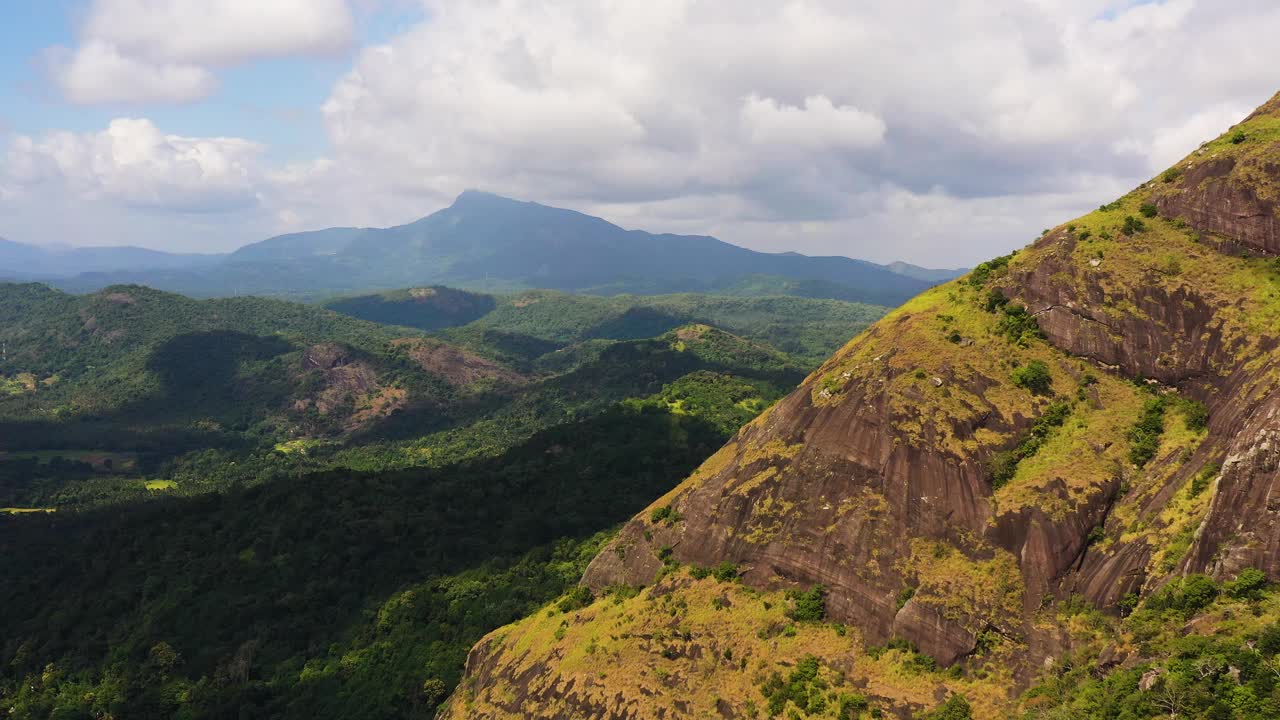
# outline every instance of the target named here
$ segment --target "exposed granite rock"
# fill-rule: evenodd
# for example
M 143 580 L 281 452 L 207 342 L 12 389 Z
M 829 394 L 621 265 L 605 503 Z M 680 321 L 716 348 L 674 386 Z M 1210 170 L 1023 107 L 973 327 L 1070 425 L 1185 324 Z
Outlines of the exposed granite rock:
M 1154 201 L 1162 214 L 1172 217 L 1182 217 L 1193 227 L 1202 232 L 1215 234 L 1245 248 L 1268 253 L 1280 253 L 1280 209 L 1273 200 L 1260 198 L 1253 185 L 1240 179 L 1241 172 L 1235 158 L 1220 158 L 1205 162 L 1189 170 L 1181 181 L 1181 192 L 1157 196 Z M 1266 162 L 1258 169 L 1274 182 L 1280 181 L 1280 163 Z
M 1208 571 L 1218 577 L 1230 577 L 1246 567 L 1257 567 L 1265 570 L 1273 578 L 1280 577 L 1280 393 L 1257 411 L 1253 420 L 1234 442 L 1217 481 L 1210 512 L 1201 529 L 1190 557 L 1190 569 Z
M 1048 403 L 1010 394 L 1008 374 L 1024 354 L 1019 344 L 995 344 L 996 320 L 958 321 L 939 302 L 911 302 L 857 338 L 653 507 L 672 506 L 681 521 L 652 523 L 648 511 L 634 518 L 590 565 L 583 582 L 596 590 L 617 584 L 650 584 L 665 558 L 706 567 L 727 560 L 740 565 L 743 583 L 760 588 L 827 586 L 830 618 L 853 624 L 871 644 L 902 635 L 945 666 L 975 652 L 978 634 L 991 630 L 1020 641 L 1015 674 L 1025 681 L 1070 648 L 1070 636 L 1033 620 L 1041 606 L 1076 594 L 1111 612 L 1126 594 L 1150 590 L 1174 572 L 1209 572 L 1226 579 L 1246 567 L 1259 567 L 1280 581 L 1280 364 L 1273 361 L 1280 329 L 1251 322 L 1244 309 L 1259 307 L 1257 289 L 1213 277 L 1181 277 L 1178 261 L 1162 266 L 1151 256 L 1166 249 L 1120 233 L 1111 216 L 1106 257 L 1082 244 L 1088 238 L 1066 225 L 1046 234 L 993 282 L 1007 300 L 1033 314 L 1053 353 L 1034 357 L 1052 365 L 1056 383 L 1079 382 L 1078 403 L 1106 411 L 1099 392 L 1081 382 L 1081 366 L 1128 390 L 1134 414 L 1074 452 L 1114 463 L 1083 478 L 1075 457 L 1065 456 L 1019 495 L 993 489 L 988 461 L 1017 444 Z M 1185 225 L 1212 238 L 1176 237 L 1185 259 L 1222 259 L 1243 251 L 1280 253 L 1276 189 L 1280 184 L 1280 145 L 1255 138 L 1247 151 L 1192 157 L 1168 177 L 1126 197 L 1128 212 L 1140 214 L 1139 203 L 1155 202 L 1163 232 L 1182 233 Z M 1194 443 L 1141 469 L 1115 452 L 1145 398 L 1130 379 L 1158 393 L 1175 390 L 1208 406 L 1209 428 Z M 1159 524 L 1161 513 L 1198 472 L 1220 460 L 1223 466 L 1188 553 L 1160 567 L 1159 535 L 1132 530 Z M 1258 112 L 1280 117 L 1280 94 Z M 958 361 L 943 357 L 948 346 L 969 354 Z M 928 345 L 945 335 L 952 345 Z
M 963 625 L 945 617 L 939 610 L 911 599 L 896 614 L 893 623 L 893 634 L 907 638 L 915 638 L 920 651 L 934 657 L 937 662 L 943 665 L 949 665 L 975 650 L 977 643 L 976 635 Z
M 401 349 L 424 370 L 445 380 L 452 385 L 464 386 L 483 380 L 494 380 L 505 386 L 524 385 L 525 377 L 493 361 L 449 344 L 434 340 L 417 338 L 397 339 L 393 344 Z

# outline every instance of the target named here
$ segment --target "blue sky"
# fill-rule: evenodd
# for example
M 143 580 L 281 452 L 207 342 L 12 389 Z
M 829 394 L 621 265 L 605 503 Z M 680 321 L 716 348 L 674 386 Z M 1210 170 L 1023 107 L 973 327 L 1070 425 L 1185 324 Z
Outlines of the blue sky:
M 423 8 L 411 2 L 385 2 L 356 5 L 356 30 L 350 52 L 330 56 L 269 58 L 232 66 L 219 73 L 219 89 L 211 101 L 176 105 L 122 103 L 87 107 L 65 103 L 45 79 L 44 57 L 47 47 L 75 47 L 78 29 L 90 4 L 84 0 L 3 0 L 7 22 L 0 23 L 0 129 L 34 135 L 52 128 L 84 133 L 103 128 L 113 117 L 146 116 L 168 132 L 197 137 L 230 136 L 252 138 L 268 145 L 271 160 L 284 162 L 324 153 L 328 145 L 319 111 L 337 77 L 350 68 L 356 50 L 384 41 L 426 16 Z
M 225 251 L 275 234 L 334 226 L 386 226 L 422 218 L 470 187 L 584 211 L 636 229 L 714 236 L 752 248 L 945 266 L 969 265 L 1023 245 L 1042 230 L 1122 194 L 1221 132 L 1280 89 L 1280 5 L 1271 0 L 1000 0 L 940 5 L 932 0 L 732 0 L 118 0 L 0 0 L 0 237 L 37 244 L 131 244 L 176 251 Z

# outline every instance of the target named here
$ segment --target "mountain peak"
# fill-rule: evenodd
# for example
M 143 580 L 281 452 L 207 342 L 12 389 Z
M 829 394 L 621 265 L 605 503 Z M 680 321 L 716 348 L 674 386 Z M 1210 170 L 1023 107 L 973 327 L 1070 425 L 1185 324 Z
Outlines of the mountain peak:
M 500 205 L 513 206 L 534 205 L 535 203 L 515 199 L 487 191 L 475 189 L 466 189 L 456 197 L 451 207 L 457 207 L 481 205 L 495 206 Z

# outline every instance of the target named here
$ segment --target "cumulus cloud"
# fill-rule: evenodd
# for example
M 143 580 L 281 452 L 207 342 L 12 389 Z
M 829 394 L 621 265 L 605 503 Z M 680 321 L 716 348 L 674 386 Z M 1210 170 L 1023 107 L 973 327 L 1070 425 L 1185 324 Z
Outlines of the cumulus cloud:
M 329 54 L 347 49 L 352 39 L 353 21 L 346 0 L 94 0 L 80 29 L 81 44 L 73 50 L 58 48 L 52 54 L 52 75 L 67 101 L 79 104 L 166 102 L 188 102 L 208 96 L 217 87 L 212 69 L 264 57 Z
M 640 225 L 681 230 L 712 230 L 764 244 L 770 226 L 808 249 L 889 259 L 896 250 L 875 243 L 896 235 L 891 217 L 908 233 L 922 232 L 917 214 L 930 213 L 985 230 L 976 237 L 937 227 L 935 262 L 966 262 L 1026 242 L 1028 231 L 1102 201 L 1191 149 L 1273 93 L 1272 58 L 1258 51 L 1280 32 L 1280 7 L 1260 0 L 1155 2 L 1048 0 L 940 5 L 922 0 L 883 3 L 836 0 L 604 3 L 581 0 L 431 0 L 428 21 L 360 55 L 351 71 L 337 83 L 324 109 L 338 167 L 377 168 L 387 186 L 407 197 L 435 197 L 474 187 L 609 212 Z M 989 216 L 997 208 L 1019 232 Z M 1235 64 L 1214 63 L 1220 52 L 1231 53 Z M 685 220 L 695 206 L 705 212 L 695 222 Z
M 745 100 L 741 114 L 749 139 L 755 144 L 794 150 L 840 150 L 872 147 L 882 143 L 885 132 L 885 124 L 880 118 L 847 105 L 835 107 L 830 99 L 821 95 L 805 98 L 803 107 L 779 105 L 778 101 L 753 95 Z
M 76 104 L 93 104 L 113 102 L 139 103 L 152 102 L 184 103 L 201 99 L 212 93 L 218 82 L 212 73 L 202 67 L 186 64 L 164 63 L 154 64 L 121 54 L 115 46 L 101 41 L 90 41 L 74 53 L 64 54 L 57 62 L 58 70 L 57 79 L 65 98 Z
M 182 212 L 221 212 L 253 206 L 257 201 L 259 144 L 239 138 L 192 138 L 164 134 L 147 119 L 116 119 L 103 131 L 91 133 L 52 132 L 40 137 L 19 136 L 11 141 L 5 164 L 7 183 L 15 191 L 37 191 L 52 186 L 56 192 L 68 191 L 78 198 L 112 201 L 129 207 Z
M 345 0 L 96 0 L 90 9 L 82 31 L 83 36 L 110 43 L 133 56 L 156 61 L 181 62 L 211 65 L 224 65 L 262 57 L 303 54 L 327 54 L 345 50 L 351 41 L 353 21 Z

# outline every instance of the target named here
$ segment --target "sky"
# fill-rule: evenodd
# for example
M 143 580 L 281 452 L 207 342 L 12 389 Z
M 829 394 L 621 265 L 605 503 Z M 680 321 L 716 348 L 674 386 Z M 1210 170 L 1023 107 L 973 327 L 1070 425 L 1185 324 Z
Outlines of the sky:
M 911 262 L 932 267 L 967 266 L 1026 244 L 1043 230 L 1124 193 L 1238 121 L 1280 89 L 1280 4 L 1270 0 L 994 0 L 941 3 L 929 0 L 481 0 L 0 0 L 0 237 L 41 245 L 136 245 L 177 252 L 222 252 L 276 234 L 334 226 L 386 226 L 409 222 L 446 206 L 464 189 L 477 189 L 589 212 L 630 228 L 714 236 L 755 249 Z

